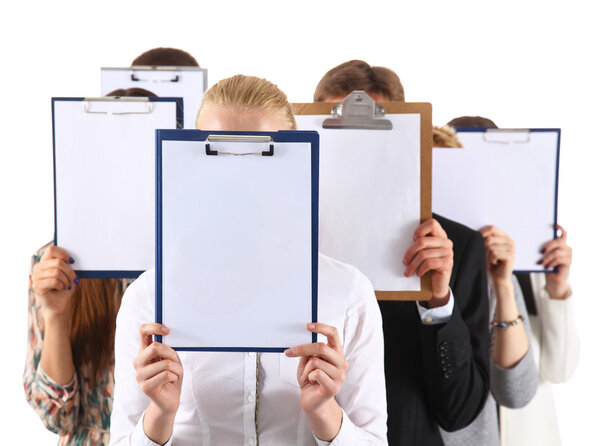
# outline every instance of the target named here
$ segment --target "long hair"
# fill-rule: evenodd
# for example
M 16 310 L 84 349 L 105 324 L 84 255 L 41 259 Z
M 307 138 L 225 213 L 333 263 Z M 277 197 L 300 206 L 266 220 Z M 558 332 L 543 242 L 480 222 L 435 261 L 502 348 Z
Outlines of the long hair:
M 70 339 L 74 364 L 77 370 L 84 364 L 88 364 L 93 372 L 92 376 L 97 380 L 101 372 L 112 365 L 114 354 L 114 340 L 116 324 L 116 317 L 120 304 L 120 298 L 123 292 L 120 279 L 81 279 L 72 298 L 70 322 Z

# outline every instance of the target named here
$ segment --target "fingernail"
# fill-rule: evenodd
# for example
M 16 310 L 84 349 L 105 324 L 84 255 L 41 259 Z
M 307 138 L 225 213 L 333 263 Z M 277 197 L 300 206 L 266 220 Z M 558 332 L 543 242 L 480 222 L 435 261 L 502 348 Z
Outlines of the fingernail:
M 170 330 L 166 327 L 162 327 L 161 331 L 164 333 L 168 333 L 169 331 Z
M 291 356 L 292 354 L 292 349 L 286 349 L 284 352 L 285 355 L 287 356 Z
M 74 282 L 75 284 L 79 284 L 80 282 L 78 277 L 75 277 Z
M 537 265 L 542 264 L 543 259 L 540 260 L 535 263 L 539 264 Z
M 69 257 L 69 261 L 72 265 L 75 261 L 72 257 Z
M 72 286 L 69 284 L 67 289 L 70 290 L 71 290 Z
M 311 323 L 309 323 L 308 325 L 307 323 L 307 328 L 309 329 L 313 329 L 315 328 L 315 324 Z

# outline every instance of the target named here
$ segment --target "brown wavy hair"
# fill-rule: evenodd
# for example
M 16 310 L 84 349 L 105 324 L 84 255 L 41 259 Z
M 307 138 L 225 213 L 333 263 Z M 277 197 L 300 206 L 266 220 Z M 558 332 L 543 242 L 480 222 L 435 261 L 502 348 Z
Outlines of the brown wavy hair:
M 114 355 L 114 342 L 116 323 L 116 316 L 120 305 L 120 301 L 123 291 L 121 281 L 117 279 L 80 279 L 80 283 L 76 288 L 72 300 L 69 331 L 74 365 L 77 370 L 84 364 L 90 365 L 95 380 L 107 368 L 112 366 Z

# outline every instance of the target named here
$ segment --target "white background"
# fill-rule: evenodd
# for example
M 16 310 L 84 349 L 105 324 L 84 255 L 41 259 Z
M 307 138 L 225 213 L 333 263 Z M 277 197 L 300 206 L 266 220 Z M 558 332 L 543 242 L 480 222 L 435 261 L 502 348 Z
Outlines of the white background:
M 278 84 L 293 102 L 309 102 L 318 80 L 330 68 L 349 59 L 358 58 L 396 70 L 405 86 L 407 101 L 427 101 L 433 104 L 434 124 L 441 124 L 458 115 L 478 114 L 492 118 L 500 127 L 561 127 L 563 131 L 560 182 L 559 221 L 569 230 L 569 243 L 575 248 L 572 275 L 583 354 L 576 374 L 569 383 L 555 387 L 564 445 L 596 443 L 596 402 L 600 399 L 597 319 L 600 309 L 597 287 L 597 234 L 599 182 L 596 163 L 600 159 L 598 131 L 600 98 L 598 60 L 600 35 L 594 1 L 411 1 L 266 1 L 112 1 L 24 1 L 3 2 L 0 12 L 1 77 L 0 222 L 1 249 L 0 280 L 3 285 L 3 355 L 0 378 L 3 388 L 0 409 L 1 444 L 54 444 L 55 436 L 47 434 L 23 397 L 21 379 L 26 343 L 26 292 L 30 253 L 53 237 L 53 212 L 50 97 L 100 95 L 100 66 L 126 66 L 140 53 L 155 46 L 173 46 L 189 50 L 208 71 L 209 86 L 219 79 L 239 73 L 263 76 Z

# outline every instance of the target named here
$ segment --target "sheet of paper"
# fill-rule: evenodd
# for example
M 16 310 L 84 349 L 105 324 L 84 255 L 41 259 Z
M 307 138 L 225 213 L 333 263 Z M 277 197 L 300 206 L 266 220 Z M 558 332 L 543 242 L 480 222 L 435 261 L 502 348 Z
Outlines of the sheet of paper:
M 138 88 L 143 88 L 161 97 L 182 97 L 184 101 L 184 129 L 195 129 L 195 120 L 207 83 L 207 70 L 194 67 L 180 67 L 177 71 L 147 70 L 131 70 L 131 68 L 101 68 L 101 94 L 104 96 L 117 89 Z
M 541 258 L 540 249 L 544 243 L 554 238 L 557 172 L 558 131 L 521 133 L 504 133 L 488 137 L 482 132 L 458 132 L 464 149 L 435 148 L 433 159 L 433 211 L 477 230 L 492 223 L 508 234 L 516 242 L 516 253 L 514 269 L 518 271 L 544 271 L 537 261 Z
M 155 128 L 176 129 L 176 102 L 90 102 L 78 100 L 56 100 L 54 104 L 54 133 L 56 232 L 58 245 L 67 250 L 76 261 L 74 268 L 78 271 L 142 271 L 154 267 L 155 211 Z
M 305 330 L 305 324 L 312 319 L 312 261 L 313 247 L 311 241 L 311 148 L 309 143 L 276 143 L 274 156 L 236 156 L 228 155 L 206 156 L 204 142 L 182 141 L 162 141 L 162 307 L 163 323 L 172 329 L 163 341 L 173 347 L 204 348 L 239 348 L 249 350 L 287 347 L 311 342 L 311 335 Z M 241 143 L 211 143 L 211 150 L 241 153 L 267 151 L 267 144 Z
M 416 114 L 390 114 L 385 117 L 393 123 L 393 130 L 322 129 L 322 122 L 331 116 L 325 115 L 296 115 L 298 128 L 302 130 L 318 130 L 320 137 L 320 178 L 319 229 L 320 251 L 338 260 L 354 265 L 370 279 L 376 291 L 419 291 L 421 287 L 419 277 L 404 278 L 405 266 L 401 263 L 405 253 L 413 241 L 412 236 L 420 221 L 420 116 Z

